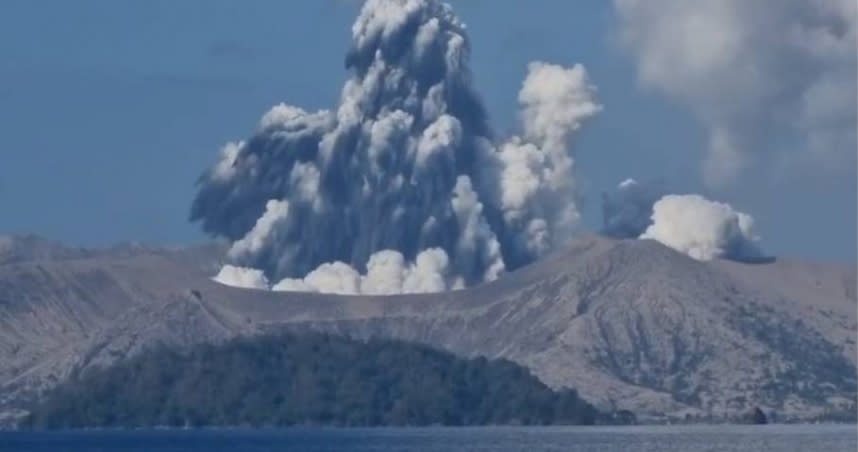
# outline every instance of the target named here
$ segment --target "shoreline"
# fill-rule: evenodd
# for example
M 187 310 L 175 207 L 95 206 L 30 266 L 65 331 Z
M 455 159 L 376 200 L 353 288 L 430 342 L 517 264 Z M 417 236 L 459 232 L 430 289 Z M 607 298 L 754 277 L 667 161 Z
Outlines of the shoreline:
M 817 423 L 780 423 L 760 424 L 722 423 L 670 424 L 666 423 L 650 424 L 643 423 L 634 425 L 608 424 L 585 425 L 563 424 L 540 425 L 502 424 L 472 425 L 459 426 L 451 425 L 386 425 L 368 426 L 314 425 L 306 424 L 287 426 L 252 426 L 248 425 L 183 427 L 163 426 L 139 427 L 94 427 L 67 429 L 13 429 L 0 428 L 0 434 L 11 433 L 31 433 L 64 434 L 87 433 L 174 432 L 265 432 L 336 431 L 380 431 L 387 430 L 398 431 L 463 430 L 519 429 L 526 430 L 622 430 L 630 432 L 646 433 L 649 429 L 654 433 L 669 430 L 686 430 L 691 431 L 724 428 L 743 430 L 765 429 L 776 430 L 805 429 L 809 427 L 823 428 L 842 427 L 853 427 L 858 435 L 858 423 L 832 422 L 819 422 Z

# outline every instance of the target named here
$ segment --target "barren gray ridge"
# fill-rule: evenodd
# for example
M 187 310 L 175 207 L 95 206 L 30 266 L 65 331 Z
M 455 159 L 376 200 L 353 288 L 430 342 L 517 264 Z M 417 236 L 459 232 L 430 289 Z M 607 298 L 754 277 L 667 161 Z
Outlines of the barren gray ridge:
M 286 329 L 329 331 L 361 338 L 384 336 L 430 344 L 466 356 L 506 357 L 530 368 L 535 375 L 553 387 L 570 386 L 602 408 L 629 409 L 643 415 L 719 417 L 758 406 L 786 417 L 807 419 L 856 408 L 856 304 L 854 267 L 781 259 L 762 263 L 698 262 L 652 241 L 609 239 L 585 235 L 563 250 L 486 285 L 460 291 L 427 295 L 355 296 L 271 292 L 227 287 L 209 280 L 217 270 L 222 250 L 217 245 L 168 250 L 129 244 L 105 249 L 75 249 L 34 237 L 0 239 L 0 411 L 7 421 L 22 412 L 40 393 L 85 367 L 108 365 L 159 342 L 179 346 Z

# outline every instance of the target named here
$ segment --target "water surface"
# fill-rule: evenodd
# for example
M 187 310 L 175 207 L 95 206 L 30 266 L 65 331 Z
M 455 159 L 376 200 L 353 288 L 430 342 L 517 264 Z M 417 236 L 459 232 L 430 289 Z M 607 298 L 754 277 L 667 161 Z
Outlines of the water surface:
M 271 430 L 236 429 L 180 431 L 173 430 L 53 432 L 49 433 L 17 432 L 0 433 L 0 451 L 31 452 L 224 452 L 228 451 L 267 452 L 547 452 L 561 451 L 578 452 L 854 452 L 858 447 L 855 426 L 834 425 L 770 426 L 648 426 L 626 427 L 497 427 L 475 428 L 386 428 L 366 429 L 306 428 Z

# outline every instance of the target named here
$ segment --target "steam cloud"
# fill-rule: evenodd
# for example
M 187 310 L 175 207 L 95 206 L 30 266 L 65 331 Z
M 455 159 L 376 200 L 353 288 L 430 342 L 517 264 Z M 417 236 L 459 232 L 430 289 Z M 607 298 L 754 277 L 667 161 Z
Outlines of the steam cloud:
M 352 75 L 343 88 L 337 110 L 312 112 L 280 103 L 263 116 L 251 138 L 223 146 L 220 160 L 198 180 L 199 190 L 191 208 L 191 219 L 200 222 L 205 232 L 231 240 L 227 265 L 216 278 L 220 281 L 256 287 L 276 281 L 272 289 L 349 293 L 390 293 L 440 291 L 492 280 L 501 273 L 533 261 L 570 237 L 579 220 L 571 138 L 580 125 L 601 110 L 583 66 L 567 68 L 540 62 L 531 63 L 520 91 L 522 133 L 502 143 L 493 136 L 482 104 L 472 85 L 468 66 L 469 46 L 464 27 L 447 5 L 434 0 L 368 0 L 352 28 L 353 42 L 345 60 Z
M 774 3 L 742 0 L 689 1 L 684 0 L 613 0 L 620 19 L 622 40 L 637 60 L 639 78 L 643 85 L 666 94 L 687 105 L 707 128 L 709 135 L 708 153 L 704 163 L 704 178 L 713 188 L 726 185 L 754 163 L 765 164 L 771 169 L 798 162 L 802 168 L 821 164 L 823 168 L 854 168 L 856 140 L 856 2 L 852 0 L 780 0 Z
M 742 260 L 755 258 L 761 256 L 756 244 L 758 239 L 753 233 L 753 218 L 745 213 L 735 211 L 730 205 L 708 200 L 698 195 L 667 195 L 656 202 L 653 206 L 652 223 L 640 237 L 642 239 L 653 239 L 699 260 L 709 260 L 720 257 Z
M 262 271 L 256 269 L 232 266 L 233 265 L 224 265 L 213 279 L 219 283 L 236 287 L 258 289 L 268 289 L 268 281 Z
M 734 210 L 730 205 L 709 200 L 697 194 L 680 195 L 674 194 L 663 195 L 665 189 L 658 184 L 636 182 L 633 178 L 621 182 L 612 192 L 603 194 L 602 202 L 603 220 L 603 233 L 616 238 L 629 238 L 652 239 L 698 260 L 704 261 L 719 258 L 738 260 L 749 260 L 763 257 L 757 243 L 759 239 L 753 232 L 754 220 L 750 215 Z
M 368 261 L 366 275 L 361 275 L 353 268 L 347 264 L 340 262 L 322 264 L 302 279 L 285 278 L 271 288 L 276 291 L 293 291 L 322 292 L 344 294 L 385 294 L 436 292 L 454 288 L 462 288 L 462 280 L 449 280 L 447 275 L 448 259 L 446 252 L 437 247 L 420 252 L 413 264 L 407 263 L 401 253 L 391 250 L 383 250 L 372 255 Z

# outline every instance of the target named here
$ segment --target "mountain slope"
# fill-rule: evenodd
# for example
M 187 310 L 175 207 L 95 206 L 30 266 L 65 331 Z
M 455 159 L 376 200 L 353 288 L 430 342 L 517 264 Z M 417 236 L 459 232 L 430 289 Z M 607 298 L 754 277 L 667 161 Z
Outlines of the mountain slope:
M 83 367 L 108 364 L 159 342 L 183 347 L 200 342 L 215 342 L 236 336 L 286 330 L 320 330 L 364 338 L 376 336 L 415 340 L 468 356 L 504 357 L 522 364 L 551 387 L 572 386 L 597 406 L 653 414 L 719 416 L 759 405 L 786 415 L 807 418 L 853 407 L 856 393 L 855 353 L 856 311 L 854 268 L 786 260 L 754 264 L 719 261 L 700 263 L 652 241 L 614 241 L 598 237 L 582 237 L 560 252 L 484 286 L 442 294 L 378 297 L 280 293 L 224 287 L 208 279 L 217 266 L 218 249 L 160 250 L 143 248 L 93 251 L 77 256 L 20 258 L 0 266 L 0 406 L 9 411 L 23 407 L 30 398 Z

